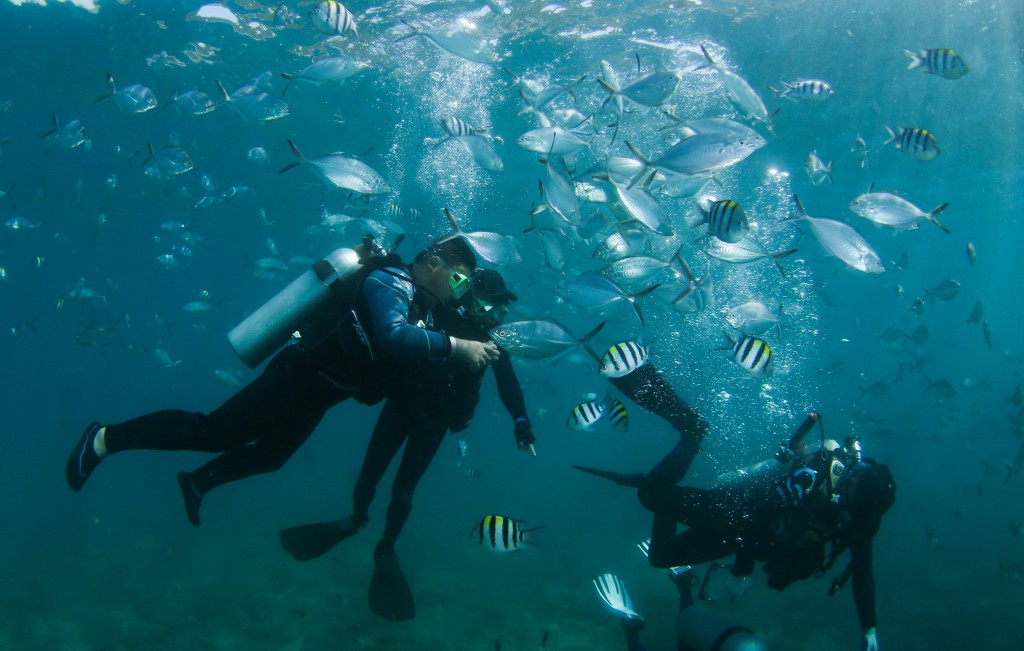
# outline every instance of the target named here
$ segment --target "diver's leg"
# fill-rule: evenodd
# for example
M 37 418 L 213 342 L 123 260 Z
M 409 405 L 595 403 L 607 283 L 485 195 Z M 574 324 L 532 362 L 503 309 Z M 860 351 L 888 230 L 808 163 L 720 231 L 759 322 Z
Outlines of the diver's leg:
M 682 487 L 662 483 L 652 485 L 645 494 L 646 500 L 642 504 L 655 514 L 649 549 L 649 562 L 656 567 L 670 567 L 680 565 L 693 565 L 720 558 L 728 552 L 734 537 L 728 531 L 731 519 L 725 510 L 731 502 L 729 496 L 725 492 L 696 488 Z M 681 534 L 676 535 L 677 522 L 690 527 Z
M 368 510 L 375 496 L 377 486 L 404 441 L 412 424 L 405 401 L 389 398 L 381 411 L 367 447 L 363 462 L 354 486 L 352 522 L 358 526 L 364 526 L 368 518 Z
M 664 419 L 681 435 L 674 449 L 647 474 L 646 482 L 666 482 L 674 484 L 680 481 L 686 474 L 708 429 L 707 423 L 700 414 L 682 399 L 652 364 L 647 364 L 622 377 L 609 379 L 613 385 L 641 407 Z
M 393 547 L 411 512 L 413 495 L 416 488 L 436 454 L 447 430 L 447 421 L 422 417 L 415 429 L 410 431 L 406 446 L 392 488 L 391 501 L 387 511 L 385 529 L 381 541 L 382 546 Z

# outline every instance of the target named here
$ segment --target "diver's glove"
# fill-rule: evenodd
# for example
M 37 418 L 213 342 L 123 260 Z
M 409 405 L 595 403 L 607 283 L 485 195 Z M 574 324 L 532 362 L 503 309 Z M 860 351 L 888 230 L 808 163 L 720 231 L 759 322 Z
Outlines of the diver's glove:
M 873 627 L 864 632 L 861 647 L 861 651 L 879 651 L 879 647 L 876 633 L 876 629 Z
M 535 443 L 536 439 L 532 431 L 532 426 L 527 418 L 516 418 L 514 428 L 514 434 L 518 447 L 523 449 L 527 449 Z
M 733 601 L 745 595 L 749 591 L 752 581 L 750 576 L 737 576 L 729 573 L 726 578 L 724 583 L 730 597 L 730 600 Z

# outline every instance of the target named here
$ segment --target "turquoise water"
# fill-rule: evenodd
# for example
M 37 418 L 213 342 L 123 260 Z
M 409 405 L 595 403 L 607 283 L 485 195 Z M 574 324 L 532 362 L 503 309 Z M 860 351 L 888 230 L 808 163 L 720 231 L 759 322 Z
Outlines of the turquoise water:
M 319 561 L 298 565 L 278 548 L 277 529 L 343 513 L 377 408 L 340 405 L 284 470 L 228 486 L 206 498 L 200 530 L 183 519 L 174 472 L 201 464 L 206 454 L 133 452 L 106 461 L 81 494 L 70 493 L 61 476 L 66 453 L 89 420 L 114 422 L 159 408 L 213 409 L 236 390 L 213 372 L 253 379 L 224 340 L 228 329 L 302 271 L 308 261 L 359 238 L 358 226 L 334 234 L 316 229 L 324 200 L 330 212 L 395 222 L 407 233 L 406 258 L 428 239 L 450 232 L 441 208 L 449 207 L 465 231 L 499 230 L 520 240 L 524 261 L 501 269 L 520 296 L 512 319 L 553 318 L 581 334 L 607 318 L 598 348 L 641 334 L 637 318 L 624 304 L 593 315 L 557 300 L 552 288 L 566 276 L 600 267 L 590 254 L 611 228 L 588 224 L 577 244 L 563 238 L 565 270 L 547 268 L 536 235 L 524 234 L 544 170 L 515 140 L 537 125 L 506 72 L 563 86 L 587 77 L 555 103 L 590 115 L 606 96 L 596 80 L 606 59 L 625 83 L 657 68 L 677 72 L 681 83 L 662 108 L 683 119 L 738 116 L 713 70 L 699 70 L 701 44 L 765 98 L 777 135 L 754 123 L 768 145 L 718 175 L 705 193 L 742 202 L 768 250 L 800 249 L 784 261 L 785 279 L 767 262 L 732 267 L 704 255 L 693 198 L 658 197 L 677 235 L 651 238 L 650 254 L 666 261 L 679 247 L 696 275 L 713 279 L 713 305 L 696 315 L 672 311 L 652 298 L 642 299 L 654 364 L 711 421 L 711 432 L 687 482 L 705 486 L 719 474 L 767 457 L 812 408 L 822 412 L 829 435 L 859 434 L 868 454 L 893 466 L 900 494 L 875 543 L 880 642 L 887 649 L 1011 648 L 1023 585 L 1019 572 L 999 572 L 1024 560 L 1021 540 L 1008 525 L 1020 521 L 1021 477 L 1006 472 L 1022 447 L 1013 395 L 1021 379 L 1018 285 L 1022 86 L 1022 11 L 1012 2 L 533 2 L 508 0 L 508 12 L 497 16 L 482 2 L 350 4 L 361 34 L 326 47 L 306 16 L 312 3 L 285 3 L 295 20 L 252 3 L 225 2 L 251 29 L 236 33 L 228 23 L 188 19 L 202 3 L 99 0 L 96 13 L 63 4 L 0 7 L 3 48 L 0 121 L 0 221 L 21 217 L 36 228 L 0 229 L 0 338 L 4 506 L 0 545 L 0 649 L 271 649 L 384 648 L 533 649 L 549 630 L 549 649 L 621 649 L 621 632 L 593 595 L 589 579 L 607 570 L 621 575 L 648 624 L 649 647 L 673 649 L 674 589 L 634 551 L 651 523 L 631 492 L 573 472 L 570 463 L 634 470 L 650 467 L 675 441 L 665 424 L 633 406 L 630 433 L 569 431 L 563 426 L 571 407 L 608 386 L 583 359 L 517 365 L 538 439 L 536 459 L 515 452 L 510 422 L 487 381 L 464 460 L 447 441 L 418 490 L 415 511 L 397 548 L 417 599 L 418 619 L 399 625 L 379 621 L 368 611 L 365 594 L 387 498 L 387 477 L 364 532 Z M 776 594 L 757 575 L 753 592 L 736 604 L 710 607 L 760 632 L 774 649 L 852 649 L 860 642 L 849 590 L 827 599 L 828 580 L 808 581 Z M 227 106 L 189 118 L 168 107 L 131 115 L 101 97 L 108 71 L 118 88 L 143 83 L 162 104 L 195 87 L 219 102 L 217 80 L 231 92 L 269 70 L 264 89 L 274 95 L 316 55 L 337 51 L 373 65 L 341 85 L 293 83 L 285 96 L 290 114 L 272 121 L 244 121 Z M 783 309 L 781 334 L 768 332 L 776 371 L 763 382 L 748 377 L 721 352 L 724 310 L 753 298 Z M 632 107 L 611 144 L 610 105 L 593 118 L 598 134 L 570 163 L 578 174 L 608 156 L 628 156 L 627 139 L 645 153 L 666 151 L 668 118 L 656 109 Z M 871 276 L 852 270 L 782 219 L 793 212 L 797 192 L 810 214 L 848 222 L 876 249 L 887 271 Z M 287 138 L 310 157 L 341 150 L 363 156 L 393 189 L 368 201 L 326 188 L 306 167 L 278 175 L 294 159 Z M 876 227 L 846 207 L 871 185 L 898 193 L 927 211 L 943 203 L 948 236 L 927 222 L 907 233 Z M 545 527 L 538 548 L 497 558 L 476 550 L 466 531 L 486 513 L 503 513 Z M 486 37 L 497 64 L 469 62 L 409 34 L 403 20 L 430 31 L 461 25 Z M 504 171 L 483 171 L 456 142 L 443 143 L 442 119 L 454 115 L 490 132 Z M 903 49 L 955 48 L 971 70 L 955 81 L 908 69 Z M 942 145 L 940 157 L 921 162 L 885 144 L 887 126 L 928 128 Z M 162 182 L 144 174 L 148 143 L 185 149 L 195 168 Z M 826 80 L 836 93 L 823 104 L 775 98 L 767 87 L 806 78 Z M 40 137 L 52 127 L 51 113 L 61 125 L 79 119 L 91 143 L 72 148 Z M 812 185 L 802 166 L 811 150 L 833 165 L 834 184 Z M 958 296 L 911 311 L 915 300 L 947 278 L 960 283 Z M 878 340 L 889 327 L 909 334 L 921 325 L 930 333 L 923 343 Z M 288 269 L 257 278 L 247 258 L 289 261 Z M 216 206 L 196 207 L 204 196 L 222 197 L 232 185 L 252 188 Z M 980 299 L 989 332 L 965 321 Z M 157 258 L 172 251 L 189 266 L 166 269 Z M 185 243 L 167 221 L 185 223 L 198 240 Z M 146 60 L 165 51 L 184 65 L 149 65 Z M 866 168 L 854 143 L 859 134 L 867 144 Z M 197 300 L 213 308 L 191 313 L 183 307 Z M 248 157 L 256 146 L 267 150 L 265 163 Z M 861 390 L 884 381 L 884 396 Z M 952 396 L 929 385 L 948 380 Z

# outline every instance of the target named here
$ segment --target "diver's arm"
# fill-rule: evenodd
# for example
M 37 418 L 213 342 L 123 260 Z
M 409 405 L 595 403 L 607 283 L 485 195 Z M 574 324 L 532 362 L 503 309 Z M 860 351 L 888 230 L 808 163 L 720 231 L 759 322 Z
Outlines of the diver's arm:
M 408 320 L 414 289 L 412 283 L 407 280 L 382 271 L 374 271 L 366 279 L 361 288 L 362 295 L 370 312 L 374 341 L 381 350 L 391 356 L 421 359 L 441 359 L 451 355 L 453 348 L 451 339 L 446 335 L 410 324 Z
M 499 358 L 492 366 L 497 384 L 498 395 L 512 419 L 516 420 L 527 418 L 527 411 L 521 385 L 515 373 L 511 358 L 507 351 L 499 347 Z
M 871 537 L 864 540 L 856 540 L 850 545 L 851 557 L 851 576 L 853 597 L 857 611 L 862 632 L 866 633 L 876 627 L 875 583 L 872 558 L 873 554 Z

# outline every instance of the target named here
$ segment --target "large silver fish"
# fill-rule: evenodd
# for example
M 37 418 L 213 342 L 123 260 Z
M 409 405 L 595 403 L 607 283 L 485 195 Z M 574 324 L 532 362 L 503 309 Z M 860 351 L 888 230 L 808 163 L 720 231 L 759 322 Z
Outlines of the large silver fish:
M 446 217 L 455 232 L 439 240 L 439 244 L 458 237 L 463 237 L 476 254 L 491 264 L 503 265 L 510 265 L 517 264 L 522 261 L 519 241 L 513 237 L 505 234 L 488 231 L 466 232 L 461 229 L 449 210 L 445 208 Z
M 152 90 L 140 84 L 133 84 L 117 89 L 110 72 L 106 76 L 109 92 L 95 99 L 93 103 L 97 103 L 112 98 L 120 110 L 129 113 L 142 113 L 154 109 L 159 105 Z
M 281 73 L 282 77 L 289 80 L 281 94 L 282 98 L 289 88 L 292 81 L 298 80 L 315 85 L 319 85 L 326 82 L 337 82 L 342 83 L 347 79 L 364 70 L 372 67 L 369 63 L 361 62 L 346 55 L 324 57 L 312 63 L 296 74 Z
M 606 322 L 601 323 L 581 338 L 577 338 L 561 325 L 550 321 L 536 320 L 507 323 L 490 330 L 489 335 L 492 340 L 511 354 L 525 359 L 536 360 L 552 360 L 567 353 L 576 346 L 585 344 L 600 332 Z
M 596 259 L 612 262 L 640 254 L 646 247 L 648 243 L 648 238 L 645 233 L 638 229 L 619 229 L 605 238 L 594 250 L 592 257 Z
M 779 260 L 796 252 L 796 248 L 774 253 L 767 251 L 763 245 L 751 236 L 748 236 L 736 243 L 728 243 L 714 237 L 704 237 L 705 253 L 710 256 L 728 263 L 742 265 L 765 259 L 770 260 L 776 267 L 782 276 L 786 276 L 785 272 Z
M 799 211 L 797 216 L 788 219 L 808 222 L 812 232 L 826 250 L 852 268 L 863 273 L 878 274 L 885 271 L 879 256 L 863 237 L 847 224 L 834 220 L 808 216 L 798 196 L 793 195 Z
M 541 154 L 546 154 L 568 155 L 584 147 L 588 147 L 589 143 L 574 132 L 557 125 L 534 129 L 523 134 L 516 140 L 518 144 L 529 151 Z
M 592 273 L 586 273 L 569 277 L 558 284 L 555 290 L 556 294 L 571 305 L 589 310 L 599 310 L 623 301 L 629 302 L 633 307 L 642 325 L 645 323 L 638 299 L 656 289 L 657 285 L 635 293 L 627 293 L 613 281 L 604 276 Z
M 859 196 L 849 204 L 850 209 L 856 214 L 877 224 L 891 227 L 898 230 L 907 230 L 916 228 L 922 219 L 930 221 L 947 234 L 951 232 L 935 218 L 950 204 L 945 203 L 929 212 L 925 212 L 910 202 L 896 195 L 885 192 L 869 192 Z
M 674 230 L 668 217 L 657 200 L 650 193 L 646 188 L 639 185 L 631 187 L 627 185 L 613 184 L 618 198 L 618 202 L 628 215 L 655 233 L 667 237 L 674 235 Z
M 335 153 L 312 158 L 306 158 L 289 138 L 288 143 L 298 160 L 281 169 L 278 173 L 283 173 L 302 164 L 308 165 L 325 184 L 357 193 L 371 195 L 390 193 L 391 188 L 379 173 L 361 160 L 343 153 Z
M 194 167 L 194 163 L 187 152 L 175 146 L 166 146 L 155 152 L 152 145 L 147 143 L 150 156 L 143 166 L 143 170 L 146 175 L 159 180 L 165 181 L 175 176 L 191 171 Z
M 764 123 L 769 131 L 773 133 L 772 120 L 774 113 L 770 115 L 760 95 L 750 85 L 746 80 L 737 74 L 721 66 L 714 61 L 705 47 L 701 45 L 701 49 L 707 62 L 701 68 L 710 67 L 717 72 L 733 104 L 744 113 L 747 117 Z
M 542 186 L 543 198 L 550 209 L 567 223 L 575 225 L 580 224 L 581 206 L 568 170 L 563 158 L 557 155 L 551 155 L 545 161 L 545 182 Z
M 269 121 L 286 117 L 289 113 L 289 107 L 284 101 L 261 90 L 258 86 L 251 84 L 246 84 L 229 94 L 221 83 L 217 80 L 216 84 L 224 97 L 224 102 L 245 121 Z
M 452 29 L 445 31 L 431 31 L 421 30 L 402 20 L 405 25 L 411 29 L 412 33 L 399 38 L 396 42 L 418 36 L 422 36 L 446 52 L 473 62 L 490 64 L 500 62 L 500 57 L 496 54 L 487 39 L 467 31 L 458 29 Z
M 775 314 L 765 305 L 759 301 L 751 301 L 731 308 L 726 312 L 725 319 L 729 325 L 746 335 L 759 336 L 779 323 L 779 315 Z
M 502 172 L 504 168 L 502 160 L 495 150 L 490 141 L 480 135 L 470 134 L 460 136 L 455 138 L 469 153 L 477 164 L 483 169 L 489 172 L 496 173 Z
M 755 140 L 727 135 L 719 132 L 697 133 L 684 139 L 664 152 L 658 159 L 652 159 L 644 155 L 629 142 L 627 144 L 635 156 L 648 166 L 664 171 L 691 175 L 704 173 L 729 167 L 743 160 L 765 144 L 763 137 Z
M 84 145 L 86 149 L 91 148 L 91 142 L 85 131 L 84 127 L 78 119 L 74 119 L 62 126 L 59 123 L 55 113 L 51 113 L 53 127 L 41 136 L 42 139 L 57 142 L 60 147 L 67 149 L 73 149 Z

